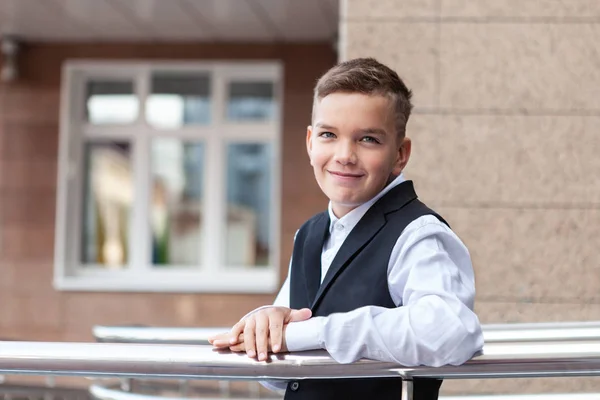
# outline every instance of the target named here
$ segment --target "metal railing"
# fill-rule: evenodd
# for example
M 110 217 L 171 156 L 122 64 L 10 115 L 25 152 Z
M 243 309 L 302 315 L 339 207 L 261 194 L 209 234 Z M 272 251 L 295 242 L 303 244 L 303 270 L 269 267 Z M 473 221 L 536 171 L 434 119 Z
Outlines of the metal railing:
M 182 328 L 94 327 L 94 333 L 98 341 L 124 343 L 80 343 L 0 342 L 0 374 L 69 375 L 76 376 L 157 379 L 266 380 L 286 380 L 394 377 L 403 378 L 403 399 L 411 399 L 413 378 L 436 378 L 449 379 L 600 376 L 600 323 L 560 323 L 555 324 L 484 325 L 485 346 L 483 352 L 462 366 L 424 367 L 405 367 L 391 363 L 363 360 L 350 364 L 338 364 L 324 351 L 317 351 L 271 355 L 267 362 L 259 362 L 240 354 L 215 350 L 206 344 L 208 336 L 226 329 L 218 328 Z
M 515 324 L 495 324 L 483 325 L 484 343 L 515 342 L 577 341 L 592 340 L 600 340 L 600 322 L 575 322 L 571 323 L 537 323 Z M 229 327 L 215 328 L 167 328 L 145 327 L 128 327 L 96 326 L 92 329 L 94 336 L 98 342 L 121 343 L 151 343 L 174 344 L 208 344 L 208 338 L 214 334 L 228 331 Z
M 99 382 L 90 386 L 89 391 L 91 397 L 97 400 L 189 400 L 256 399 L 280 400 L 284 397 L 279 393 L 275 393 L 263 388 L 262 391 L 258 382 L 249 381 L 247 382 L 235 382 L 237 387 L 232 387 L 223 388 L 221 384 L 228 381 L 220 381 L 218 386 L 212 385 L 197 385 L 198 382 L 204 383 L 204 381 L 183 381 L 178 385 L 173 382 L 155 381 L 144 381 L 136 381 L 133 390 L 125 390 L 117 384 L 107 384 L 104 382 Z M 251 385 L 238 385 L 241 383 L 253 384 Z
M 0 384 L 0 399 L 3 400 L 92 400 L 94 397 L 86 389 L 60 388 L 56 388 L 40 386 L 7 384 Z
M 509 324 L 493 324 L 483 325 L 484 343 L 511 342 L 533 342 L 556 341 L 573 341 L 600 340 L 600 322 L 570 322 L 548 323 L 531 323 Z
M 173 344 L 202 344 L 207 345 L 209 337 L 215 334 L 225 332 L 230 328 L 171 328 L 149 327 L 124 327 L 102 326 L 95 326 L 93 329 L 93 335 L 98 342 L 115 343 L 150 343 Z
M 272 355 L 267 362 L 259 362 L 242 355 L 224 351 L 215 351 L 210 346 L 96 343 L 0 342 L 0 373 L 47 375 L 67 375 L 92 377 L 197 379 L 254 380 L 282 380 L 329 379 L 369 377 L 397 377 L 403 379 L 403 399 L 410 399 L 412 395 L 412 381 L 416 378 L 436 378 L 451 379 L 588 376 L 600 376 L 600 340 L 580 341 L 565 341 L 556 342 L 490 343 L 486 344 L 482 353 L 461 366 L 423 367 L 406 367 L 391 363 L 363 360 L 350 364 L 338 364 L 325 351 L 318 351 Z

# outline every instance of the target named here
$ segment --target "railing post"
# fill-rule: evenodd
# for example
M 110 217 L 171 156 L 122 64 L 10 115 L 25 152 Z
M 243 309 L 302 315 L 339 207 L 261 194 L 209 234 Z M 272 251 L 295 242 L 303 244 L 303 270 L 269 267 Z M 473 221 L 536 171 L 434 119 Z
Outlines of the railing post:
M 413 380 L 404 378 L 402 380 L 402 386 L 401 399 L 404 400 L 413 400 Z

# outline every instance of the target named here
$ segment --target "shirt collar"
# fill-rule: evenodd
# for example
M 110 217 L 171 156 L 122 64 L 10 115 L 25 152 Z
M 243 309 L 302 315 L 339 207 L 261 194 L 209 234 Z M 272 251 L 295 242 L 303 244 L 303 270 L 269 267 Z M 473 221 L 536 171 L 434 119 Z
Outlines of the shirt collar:
M 332 233 L 335 225 L 339 223 L 342 224 L 347 232 L 351 231 L 358 223 L 374 203 L 378 201 L 382 197 L 392 189 L 405 181 L 405 179 L 402 173 L 397 177 L 373 198 L 357 207 L 345 215 L 341 218 L 337 218 L 333 212 L 331 200 L 329 203 L 328 208 L 328 212 L 330 220 L 329 232 Z

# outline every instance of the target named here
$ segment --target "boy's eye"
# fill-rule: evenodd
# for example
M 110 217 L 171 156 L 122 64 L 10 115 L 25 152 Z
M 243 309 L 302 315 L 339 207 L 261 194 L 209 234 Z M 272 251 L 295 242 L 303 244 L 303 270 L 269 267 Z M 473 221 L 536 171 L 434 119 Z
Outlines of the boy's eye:
M 362 138 L 361 141 L 368 143 L 372 143 L 379 144 L 380 142 L 377 138 L 370 136 L 366 136 Z
M 331 132 L 321 132 L 319 135 L 319 137 L 328 138 L 335 138 L 335 134 L 334 134 Z

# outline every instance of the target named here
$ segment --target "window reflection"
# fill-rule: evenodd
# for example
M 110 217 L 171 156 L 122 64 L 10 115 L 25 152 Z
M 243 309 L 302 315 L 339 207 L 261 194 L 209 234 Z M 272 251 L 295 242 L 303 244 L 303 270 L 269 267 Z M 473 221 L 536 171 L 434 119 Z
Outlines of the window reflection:
M 133 82 L 129 80 L 94 80 L 87 83 L 86 104 L 86 117 L 88 122 L 95 125 L 120 125 L 133 123 L 137 118 L 139 110 L 139 101 L 134 92 Z
M 152 90 L 146 104 L 146 118 L 148 123 L 156 128 L 173 129 L 186 125 L 205 125 L 210 123 L 210 80 L 208 75 L 204 74 L 159 73 L 152 76 Z
M 271 221 L 271 145 L 262 143 L 229 144 L 227 152 L 227 216 L 226 239 L 226 266 L 269 266 Z
M 152 236 L 152 259 L 154 265 L 166 265 L 187 266 L 200 264 L 202 240 L 202 198 L 204 146 L 200 143 L 189 143 L 174 139 L 155 139 L 152 143 L 152 193 L 150 213 L 150 220 Z
M 274 87 L 272 82 L 231 82 L 229 86 L 227 109 L 227 120 L 234 121 L 240 122 L 245 121 L 266 121 L 273 120 L 275 115 Z
M 91 264 L 102 265 L 108 268 L 123 268 L 128 259 L 129 219 L 133 198 L 133 191 L 130 156 L 130 145 L 125 142 L 111 142 L 109 143 L 86 143 L 85 148 L 85 168 L 84 214 L 82 234 L 82 260 L 84 264 Z

